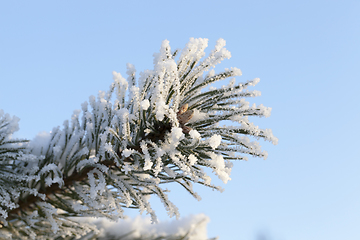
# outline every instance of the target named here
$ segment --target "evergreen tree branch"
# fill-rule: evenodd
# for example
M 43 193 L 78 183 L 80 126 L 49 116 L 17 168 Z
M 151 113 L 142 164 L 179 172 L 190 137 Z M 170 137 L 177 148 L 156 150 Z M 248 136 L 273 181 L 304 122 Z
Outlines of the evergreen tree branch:
M 262 150 L 257 142 L 251 142 L 247 137 L 261 138 L 277 144 L 277 140 L 269 129 L 260 129 L 248 120 L 248 116 L 269 117 L 271 109 L 261 105 L 251 106 L 243 98 L 259 96 L 258 92 L 245 89 L 256 84 L 258 79 L 235 85 L 235 79 L 231 79 L 228 86 L 218 89 L 206 89 L 211 83 L 241 75 L 241 70 L 234 68 L 228 69 L 217 75 L 212 69 L 205 77 L 203 72 L 208 71 L 223 60 L 230 57 L 230 53 L 224 48 L 225 41 L 220 39 L 208 57 L 201 61 L 207 44 L 207 39 L 192 39 L 180 54 L 172 54 L 168 41 L 163 42 L 159 53 L 154 55 L 154 70 L 142 72 L 137 82 L 134 66 L 128 64 L 127 79 L 123 78 L 120 73 L 113 72 L 114 81 L 108 92 L 100 92 L 97 98 L 91 96 L 88 103 L 84 103 L 81 110 L 74 111 L 70 121 L 65 121 L 62 129 L 56 128 L 48 135 L 44 145 L 36 141 L 16 140 L 9 138 L 13 131 L 17 130 L 17 119 L 11 119 L 0 112 L 0 181 L 4 183 L 0 189 L 1 204 L 0 219 L 3 225 L 0 237 L 10 232 L 15 239 L 28 239 L 67 236 L 71 237 L 89 234 L 94 228 L 90 225 L 82 226 L 68 217 L 103 216 L 114 220 L 124 217 L 124 208 L 136 208 L 151 215 L 153 223 L 157 221 L 155 212 L 150 205 L 149 196 L 157 196 L 163 203 L 170 216 L 179 217 L 178 209 L 168 198 L 162 185 L 173 182 L 178 184 L 197 199 L 201 199 L 193 189 L 193 184 L 198 184 L 218 190 L 222 188 L 213 185 L 205 170 L 210 168 L 225 184 L 230 178 L 232 160 L 243 160 L 248 155 L 266 158 L 267 154 Z M 220 122 L 230 121 L 238 123 L 234 126 L 219 127 Z

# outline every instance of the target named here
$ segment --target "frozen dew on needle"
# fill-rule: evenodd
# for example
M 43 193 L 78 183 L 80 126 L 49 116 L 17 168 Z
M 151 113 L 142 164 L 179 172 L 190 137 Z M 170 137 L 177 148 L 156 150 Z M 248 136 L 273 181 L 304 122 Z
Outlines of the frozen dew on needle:
M 33 187 L 22 186 L 29 194 L 20 196 L 19 201 L 28 212 L 36 205 L 41 217 L 37 223 L 42 231 L 48 225 L 56 237 L 80 233 L 81 225 L 68 221 L 66 216 L 105 216 L 111 219 L 124 218 L 124 208 L 136 208 L 149 214 L 153 222 L 156 222 L 156 215 L 149 202 L 149 196 L 154 195 L 159 197 L 169 215 L 179 217 L 179 212 L 175 205 L 169 200 L 165 186 L 169 183 L 177 183 L 197 199 L 201 199 L 193 189 L 193 184 L 198 184 L 221 191 L 220 187 L 213 184 L 211 177 L 207 173 L 211 172 L 226 184 L 229 180 L 233 161 L 246 160 L 248 156 L 267 158 L 267 153 L 261 149 L 258 139 L 262 139 L 277 144 L 277 139 L 270 129 L 263 129 L 251 122 L 250 117 L 269 117 L 272 109 L 261 105 L 251 104 L 244 99 L 259 96 L 260 92 L 249 89 L 259 82 L 257 78 L 244 82 L 238 82 L 236 78 L 243 73 L 237 68 L 227 68 L 219 72 L 214 71 L 215 66 L 232 55 L 225 47 L 226 43 L 222 38 L 218 40 L 213 50 L 206 54 L 209 39 L 199 38 L 191 38 L 184 49 L 173 51 L 168 40 L 162 42 L 159 53 L 154 54 L 154 68 L 137 74 L 134 64 L 127 64 L 127 77 L 123 77 L 120 73 L 113 72 L 113 83 L 107 92 L 99 92 L 98 97 L 90 96 L 89 101 L 81 105 L 81 111 L 75 111 L 70 121 L 65 121 L 62 129 L 56 128 L 49 134 L 30 143 L 26 153 L 26 163 L 20 164 L 17 173 L 26 173 L 23 179 L 15 177 L 20 183 L 31 182 Z M 0 212 L 0 221 L 5 222 L 8 213 L 11 219 L 21 222 L 23 232 L 31 236 L 42 233 L 34 228 L 28 228 L 26 220 L 22 215 L 22 210 L 11 201 L 7 201 L 3 208 L 7 212 Z M 10 124 L 0 126 L 0 137 L 9 135 L 17 129 L 17 118 L 11 118 L 0 110 L 0 121 Z M 211 84 L 228 79 L 230 84 L 220 87 L 215 87 Z M 26 172 L 25 166 L 32 166 L 33 172 Z M 74 226 L 74 232 L 66 228 L 67 224 Z M 8 155 L 0 154 L 1 159 L 7 159 Z M 53 208 L 61 209 L 62 214 L 55 212 Z M 90 231 L 89 225 L 82 233 Z M 6 147 L 11 143 L 6 142 L 2 145 Z M 38 163 L 38 169 L 33 166 Z M 18 157 L 9 153 L 11 157 Z

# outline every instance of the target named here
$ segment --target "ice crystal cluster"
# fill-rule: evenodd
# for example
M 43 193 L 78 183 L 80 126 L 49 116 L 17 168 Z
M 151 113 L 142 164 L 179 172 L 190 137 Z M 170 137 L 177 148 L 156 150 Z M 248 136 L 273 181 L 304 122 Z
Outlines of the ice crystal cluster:
M 173 221 L 161 221 L 157 224 L 151 224 L 151 220 L 149 217 L 143 218 L 139 216 L 133 219 L 128 218 L 119 220 L 114 222 L 104 218 L 100 218 L 96 219 L 92 218 L 82 218 L 80 222 L 90 222 L 97 226 L 100 231 L 101 232 L 96 235 L 98 240 L 120 239 L 123 240 L 138 240 L 142 239 L 147 240 L 181 240 L 179 239 L 188 240 L 216 240 L 216 238 L 209 239 L 207 236 L 207 225 L 210 220 L 206 215 L 202 214 L 192 215 Z
M 220 191 L 220 187 L 213 185 L 206 169 L 210 169 L 225 183 L 229 181 L 233 160 L 246 160 L 248 155 L 264 158 L 268 155 L 261 149 L 257 139 L 263 139 L 276 144 L 277 140 L 269 129 L 261 129 L 248 120 L 248 116 L 269 117 L 271 109 L 260 105 L 250 105 L 244 98 L 260 96 L 260 92 L 246 89 L 259 83 L 258 78 L 242 83 L 237 83 L 234 77 L 242 75 L 238 68 L 227 69 L 215 74 L 214 67 L 223 60 L 231 57 L 223 39 L 218 40 L 213 50 L 206 57 L 205 50 L 208 44 L 208 39 L 191 39 L 181 51 L 172 51 L 167 40 L 163 41 L 159 53 L 154 55 L 154 69 L 141 72 L 137 77 L 134 65 L 128 64 L 127 79 L 119 73 L 113 71 L 113 81 L 108 92 L 99 92 L 97 97 L 91 96 L 88 102 L 82 103 L 82 110 L 76 110 L 69 121 L 65 121 L 62 128 L 56 127 L 48 134 L 44 134 L 26 144 L 25 140 L 10 140 L 11 133 L 17 129 L 17 119 L 11 119 L 8 115 L 0 114 L 0 181 L 1 223 L 0 238 L 11 236 L 15 239 L 45 239 L 49 236 L 53 237 L 80 236 L 96 229 L 90 224 L 79 223 L 68 217 L 106 217 L 114 220 L 124 217 L 124 208 L 136 208 L 149 214 L 153 222 L 157 221 L 155 213 L 149 202 L 149 197 L 155 195 L 160 198 L 170 217 L 179 215 L 178 209 L 169 199 L 163 186 L 172 182 L 178 183 L 196 198 L 201 199 L 193 190 L 194 182 Z M 229 84 L 220 88 L 210 87 L 211 84 L 223 79 L 229 79 Z

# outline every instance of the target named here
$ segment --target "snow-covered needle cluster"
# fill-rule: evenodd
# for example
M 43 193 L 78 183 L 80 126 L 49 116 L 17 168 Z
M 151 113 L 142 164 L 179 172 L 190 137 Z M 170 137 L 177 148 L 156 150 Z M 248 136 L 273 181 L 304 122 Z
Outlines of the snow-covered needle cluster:
M 68 235 L 79 236 L 94 229 L 89 225 L 81 225 L 67 217 L 88 216 L 104 216 L 112 219 L 123 218 L 124 208 L 136 208 L 149 214 L 156 223 L 156 215 L 149 202 L 149 197 L 154 194 L 160 198 L 170 216 L 179 216 L 177 207 L 171 203 L 162 187 L 166 183 L 177 182 L 196 198 L 201 199 L 193 190 L 192 184 L 197 183 L 215 189 L 221 190 L 212 184 L 206 169 L 210 169 L 225 183 L 229 180 L 233 160 L 246 160 L 248 155 L 266 158 L 268 154 L 261 149 L 257 141 L 251 141 L 249 137 L 253 137 L 257 140 L 261 138 L 276 144 L 277 140 L 269 129 L 261 129 L 248 120 L 249 116 L 269 117 L 271 109 L 260 105 L 250 105 L 244 98 L 260 96 L 260 92 L 247 90 L 248 86 L 254 86 L 260 79 L 251 80 L 244 83 L 236 83 L 235 77 L 241 75 L 241 71 L 236 68 L 226 69 L 222 72 L 216 74 L 213 68 L 224 59 L 230 58 L 230 52 L 224 48 L 226 42 L 222 39 L 218 40 L 214 49 L 205 57 L 205 49 L 208 44 L 208 39 L 191 39 L 182 51 L 172 51 L 167 40 L 163 41 L 159 52 L 154 56 L 154 70 L 147 70 L 136 76 L 134 65 L 128 64 L 127 79 L 119 73 L 113 72 L 114 81 L 108 92 L 100 92 L 98 97 L 91 96 L 89 102 L 82 105 L 82 111 L 75 111 L 70 121 L 65 121 L 63 128 L 54 128 L 50 134 L 32 141 L 25 147 L 16 140 L 9 140 L 9 136 L 16 127 L 16 119 L 11 120 L 7 115 L 1 114 L 0 137 L 0 178 L 1 204 L 0 215 L 4 231 L 0 237 L 10 234 L 15 238 L 22 239 L 49 236 L 59 237 Z M 211 83 L 230 78 L 229 84 L 220 88 L 209 87 Z M 229 121 L 235 122 L 233 126 L 228 125 Z

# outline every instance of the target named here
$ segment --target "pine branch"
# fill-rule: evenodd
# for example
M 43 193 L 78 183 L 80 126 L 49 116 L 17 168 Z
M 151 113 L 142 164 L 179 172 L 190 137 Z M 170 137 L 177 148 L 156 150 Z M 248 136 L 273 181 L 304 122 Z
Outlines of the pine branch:
M 80 182 L 88 178 L 87 174 L 95 168 L 93 167 L 87 167 L 86 169 L 81 171 L 81 175 L 76 171 L 72 172 L 74 173 L 68 177 L 64 178 L 64 185 L 62 188 L 58 183 L 51 185 L 51 186 L 44 189 L 39 190 L 38 192 L 45 195 L 47 199 L 51 199 L 51 197 L 50 196 L 60 192 L 63 191 L 63 187 L 68 187 L 72 186 L 75 182 Z M 20 211 L 27 211 L 32 209 L 31 205 L 38 201 L 43 201 L 42 197 L 31 195 L 29 195 L 29 196 L 25 198 L 18 201 L 18 207 L 8 212 L 9 216 L 8 221 L 9 219 L 9 221 L 16 218 L 17 217 L 13 215 L 18 215 Z M 110 167 L 114 165 L 114 162 L 108 161 L 103 161 L 101 164 L 105 166 Z
M 63 128 L 55 128 L 47 138 L 47 144 L 43 145 L 35 139 L 27 144 L 25 140 L 14 140 L 9 137 L 13 131 L 17 130 L 17 119 L 11 119 L 0 114 L 0 181 L 4 182 L 0 197 L 11 199 L 1 205 L 0 215 L 4 230 L 0 234 L 11 233 L 15 239 L 22 239 L 51 236 L 54 238 L 66 235 L 70 237 L 85 235 L 94 230 L 92 225 L 81 226 L 68 217 L 102 216 L 112 219 L 124 218 L 124 208 L 136 208 L 151 215 L 152 221 L 156 222 L 156 215 L 148 200 L 150 194 L 159 197 L 170 216 L 180 216 L 176 206 L 171 202 L 162 186 L 172 182 L 177 183 L 196 198 L 201 199 L 193 189 L 193 184 L 198 184 L 218 190 L 222 188 L 213 185 L 205 170 L 210 168 L 225 184 L 229 179 L 233 160 L 246 159 L 246 155 L 266 158 L 267 154 L 262 150 L 257 142 L 251 142 L 246 136 L 270 141 L 276 144 L 277 140 L 269 129 L 260 129 L 248 120 L 248 116 L 269 117 L 271 109 L 263 106 L 250 106 L 244 98 L 259 96 L 258 92 L 244 90 L 248 87 L 256 85 L 258 79 L 235 85 L 235 79 L 231 80 L 228 86 L 218 89 L 206 89 L 211 83 L 241 75 L 241 71 L 235 68 L 227 69 L 218 75 L 211 69 L 223 60 L 230 57 L 230 53 L 224 48 L 225 41 L 220 39 L 208 57 L 201 61 L 207 44 L 207 39 L 192 39 L 180 54 L 172 54 L 168 41 L 163 42 L 159 53 L 155 55 L 154 70 L 142 72 L 137 82 L 134 65 L 128 64 L 127 79 L 123 78 L 120 73 L 113 72 L 114 81 L 108 92 L 100 92 L 97 99 L 93 96 L 82 105 L 82 110 L 75 111 L 70 121 L 65 121 Z M 218 127 L 224 121 L 237 122 L 235 126 Z M 11 175 L 12 184 L 7 180 Z M 211 71 L 205 76 L 204 71 Z

